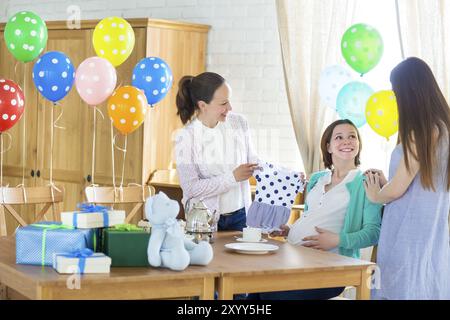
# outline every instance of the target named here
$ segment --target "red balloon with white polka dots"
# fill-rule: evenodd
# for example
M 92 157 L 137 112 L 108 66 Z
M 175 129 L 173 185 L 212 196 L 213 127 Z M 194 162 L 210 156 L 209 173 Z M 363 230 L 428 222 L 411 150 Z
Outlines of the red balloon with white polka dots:
M 0 132 L 3 132 L 9 129 L 13 126 L 19 121 L 22 116 L 24 110 L 25 104 L 24 95 L 22 90 L 19 85 L 12 81 L 7 79 L 0 78 Z

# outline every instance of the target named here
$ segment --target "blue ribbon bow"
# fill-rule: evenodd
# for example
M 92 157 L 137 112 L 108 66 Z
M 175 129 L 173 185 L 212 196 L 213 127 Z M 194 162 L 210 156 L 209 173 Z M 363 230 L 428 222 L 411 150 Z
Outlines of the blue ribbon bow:
M 80 274 L 83 274 L 85 269 L 86 259 L 87 258 L 100 258 L 104 255 L 100 255 L 94 256 L 94 251 L 90 250 L 92 249 L 85 248 L 76 251 L 62 254 L 57 254 L 56 257 L 56 264 L 55 266 L 57 270 L 57 258 L 58 256 L 70 258 L 75 258 L 79 259 L 78 265 Z
M 74 213 L 73 216 L 73 225 L 76 229 L 78 225 L 77 221 L 78 219 L 78 214 L 95 213 L 102 213 L 103 217 L 103 226 L 108 228 L 109 224 L 108 208 L 104 206 L 91 204 L 87 203 L 82 203 L 77 205 L 77 206 L 80 210 L 80 212 Z

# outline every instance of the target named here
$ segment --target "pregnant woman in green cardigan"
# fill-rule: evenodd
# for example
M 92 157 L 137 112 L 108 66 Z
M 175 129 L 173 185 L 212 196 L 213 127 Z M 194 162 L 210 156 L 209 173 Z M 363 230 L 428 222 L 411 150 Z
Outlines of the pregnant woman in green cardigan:
M 285 225 L 280 226 L 281 230 L 272 234 L 278 236 L 286 236 L 289 243 L 295 245 L 300 245 L 319 250 L 324 250 L 359 259 L 361 248 L 372 246 L 376 244 L 379 238 L 381 219 L 381 205 L 370 202 L 365 193 L 363 172 L 359 169 L 361 145 L 359 132 L 352 122 L 348 120 L 337 120 L 327 127 L 321 139 L 321 148 L 324 164 L 327 170 L 314 173 L 311 177 L 307 187 L 307 194 L 304 215 L 291 226 Z M 267 300 L 272 299 L 295 300 L 328 299 L 340 295 L 345 288 L 332 288 L 305 290 L 299 290 L 250 294 L 247 299 L 256 299 Z

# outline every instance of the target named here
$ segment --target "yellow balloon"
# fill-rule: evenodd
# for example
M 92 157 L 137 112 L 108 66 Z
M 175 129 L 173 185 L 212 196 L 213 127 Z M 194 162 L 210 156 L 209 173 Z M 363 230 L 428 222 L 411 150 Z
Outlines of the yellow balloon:
M 109 17 L 100 21 L 96 26 L 93 35 L 93 45 L 96 53 L 99 57 L 107 59 L 114 67 L 121 65 L 130 55 L 134 47 L 135 41 L 135 37 L 133 29 L 127 21 L 119 17 Z
M 365 113 L 367 122 L 372 129 L 378 134 L 388 139 L 398 131 L 398 112 L 396 98 L 394 92 L 391 90 L 383 90 L 375 93 L 367 100 Z

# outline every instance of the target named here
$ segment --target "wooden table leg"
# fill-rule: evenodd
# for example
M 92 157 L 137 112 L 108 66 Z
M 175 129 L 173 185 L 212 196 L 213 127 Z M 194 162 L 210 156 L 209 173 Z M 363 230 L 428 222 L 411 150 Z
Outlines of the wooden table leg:
M 0 236 L 7 236 L 7 232 L 6 219 L 5 207 L 2 205 L 0 205 Z
M 356 287 L 356 299 L 359 300 L 370 300 L 370 290 L 371 272 L 371 268 L 365 268 L 361 270 L 361 283 L 360 285 Z
M 231 300 L 233 299 L 233 295 L 234 279 L 229 277 L 222 276 L 219 280 L 218 284 L 218 290 L 219 300 Z
M 215 288 L 214 284 L 215 278 L 211 277 L 209 277 L 204 279 L 203 287 L 203 291 L 202 295 L 200 295 L 199 299 L 202 300 L 214 300 L 214 294 Z
M 0 300 L 7 300 L 8 298 L 7 290 L 8 290 L 6 286 L 4 284 L 0 283 Z

